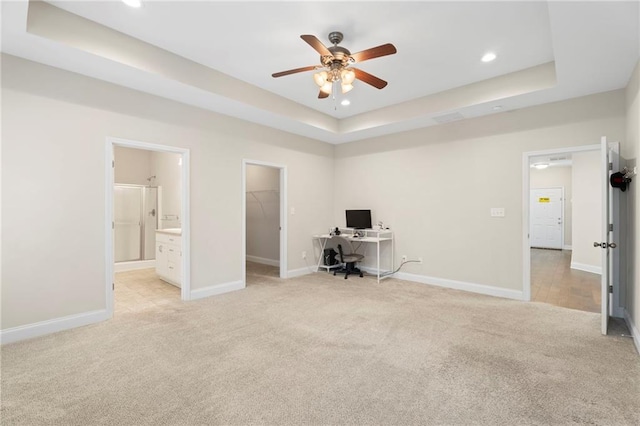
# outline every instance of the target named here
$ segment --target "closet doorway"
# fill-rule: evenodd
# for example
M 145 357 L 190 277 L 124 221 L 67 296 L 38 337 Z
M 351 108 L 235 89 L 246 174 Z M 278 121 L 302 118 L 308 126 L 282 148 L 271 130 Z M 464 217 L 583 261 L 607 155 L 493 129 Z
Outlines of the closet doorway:
M 243 229 L 242 238 L 243 255 L 242 264 L 242 270 L 243 282 L 246 288 L 249 276 L 249 284 L 270 278 L 287 278 L 287 232 L 286 209 L 286 166 L 245 159 L 242 164 Z

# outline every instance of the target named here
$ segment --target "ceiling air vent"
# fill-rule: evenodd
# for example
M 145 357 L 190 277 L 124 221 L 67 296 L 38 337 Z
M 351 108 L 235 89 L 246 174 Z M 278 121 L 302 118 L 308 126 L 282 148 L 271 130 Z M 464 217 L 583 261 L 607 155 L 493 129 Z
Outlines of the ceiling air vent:
M 454 112 L 456 113 L 451 113 L 435 117 L 432 117 L 434 121 L 440 124 L 443 124 L 461 120 L 465 118 L 463 115 L 458 112 Z

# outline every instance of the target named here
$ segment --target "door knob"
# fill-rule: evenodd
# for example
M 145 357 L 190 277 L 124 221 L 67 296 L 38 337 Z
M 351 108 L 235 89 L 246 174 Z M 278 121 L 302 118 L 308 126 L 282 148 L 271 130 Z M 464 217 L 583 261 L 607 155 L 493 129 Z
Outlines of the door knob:
M 609 248 L 616 248 L 618 244 L 614 243 L 610 243 L 602 242 L 603 243 L 594 242 L 593 245 L 595 248 L 600 247 L 604 249 Z

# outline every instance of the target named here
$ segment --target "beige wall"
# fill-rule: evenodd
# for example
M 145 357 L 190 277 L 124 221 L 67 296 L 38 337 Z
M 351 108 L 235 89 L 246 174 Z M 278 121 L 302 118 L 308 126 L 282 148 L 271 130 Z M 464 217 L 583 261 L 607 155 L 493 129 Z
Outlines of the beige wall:
M 544 169 L 540 169 L 530 168 L 530 189 L 536 189 L 560 187 L 564 188 L 564 198 L 563 202 L 564 210 L 564 246 L 572 246 L 572 177 L 571 166 L 554 166 Z
M 56 69 L 4 55 L 2 61 L 2 325 L 4 329 L 105 308 L 105 240 L 106 136 L 191 149 L 191 270 L 192 290 L 242 280 L 241 166 L 243 157 L 287 165 L 289 178 L 289 206 L 296 208 L 296 214 L 289 217 L 289 269 L 306 268 L 300 251 L 314 252 L 310 234 L 322 232 L 332 220 L 333 187 L 318 184 L 318 176 L 331 176 L 333 172 L 333 149 L 330 145 L 184 105 Z
M 115 183 L 126 184 L 146 185 L 149 184 L 148 178 L 152 175 L 152 160 L 150 151 L 115 146 L 114 149 L 114 160 L 116 164 L 114 171 L 114 177 Z
M 602 267 L 602 251 L 593 247 L 593 241 L 602 241 L 602 189 L 601 166 L 601 154 L 599 150 L 579 153 L 574 153 L 572 157 L 573 203 L 573 243 L 571 264 L 573 268 L 594 271 L 600 271 Z
M 628 228 L 627 249 L 628 253 L 627 266 L 627 282 L 626 309 L 635 326 L 636 330 L 640 329 L 640 270 L 638 266 L 640 262 L 640 239 L 638 235 L 638 227 L 640 212 L 640 191 L 638 187 L 640 183 L 640 176 L 636 176 L 630 186 L 627 195 L 627 208 Z M 622 145 L 622 155 L 628 160 L 627 165 L 632 168 L 638 165 L 638 155 L 640 151 L 640 60 L 636 65 L 626 91 L 626 104 L 627 134 Z M 640 345 L 640 342 L 636 341 L 636 345 Z
M 246 250 L 248 260 L 265 260 L 279 262 L 280 193 L 279 195 L 280 173 L 278 168 L 254 165 L 247 165 L 246 170 Z
M 422 257 L 425 263 L 404 265 L 403 271 L 420 275 L 517 290 L 523 289 L 522 240 L 522 164 L 523 152 L 599 143 L 602 134 L 620 141 L 625 133 L 624 90 L 597 95 L 423 129 L 336 146 L 335 181 L 340 183 L 340 191 L 335 192 L 334 223 L 342 223 L 345 208 L 354 205 L 371 207 L 374 221 L 382 220 L 395 231 L 396 261 L 404 253 L 411 258 Z M 493 206 L 506 208 L 506 218 L 492 218 L 489 211 Z
M 160 215 L 158 223 L 159 229 L 174 228 L 180 228 L 182 223 L 181 211 L 182 171 L 179 162 L 182 159 L 180 154 L 169 153 L 153 151 L 151 154 L 151 175 L 156 176 L 155 185 L 160 188 L 159 194 L 160 202 L 159 206 L 160 210 Z

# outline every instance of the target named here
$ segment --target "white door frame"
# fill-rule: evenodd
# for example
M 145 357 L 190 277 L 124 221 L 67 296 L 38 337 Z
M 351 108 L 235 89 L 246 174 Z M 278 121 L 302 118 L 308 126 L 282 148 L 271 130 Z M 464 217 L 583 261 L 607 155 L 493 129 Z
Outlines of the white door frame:
M 531 251 L 529 234 L 530 230 L 530 162 L 532 157 L 561 154 L 565 154 L 592 151 L 600 151 L 601 147 L 600 144 L 589 145 L 563 148 L 552 149 L 540 151 L 524 152 L 522 165 L 523 173 L 523 188 L 522 192 L 523 196 L 523 221 L 522 235 L 523 253 L 523 298 L 526 302 L 531 300 Z
M 565 190 L 564 186 L 558 186 L 554 187 L 532 188 L 528 191 L 538 190 L 555 189 L 561 189 L 561 202 L 562 200 L 561 207 L 561 250 L 564 250 L 565 244 L 564 235 L 565 237 Z M 531 208 L 531 205 L 528 207 Z
M 242 178 L 241 176 L 242 185 L 241 189 L 242 207 L 242 278 L 243 286 L 246 287 L 246 171 L 247 165 L 255 165 L 269 167 L 279 169 L 280 213 L 280 233 L 279 250 L 280 278 L 287 278 L 288 274 L 287 263 L 288 230 L 287 225 L 287 167 L 284 165 L 256 160 L 242 159 Z
M 106 292 L 106 309 L 109 317 L 113 317 L 114 301 L 114 293 L 113 289 L 114 277 L 114 231 L 113 227 L 114 215 L 114 201 L 113 188 L 115 183 L 114 162 L 114 147 L 117 146 L 169 153 L 176 153 L 181 155 L 181 201 L 182 235 L 181 239 L 182 261 L 181 297 L 183 301 L 190 300 L 190 233 L 189 190 L 190 186 L 189 179 L 189 163 L 190 153 L 189 149 L 111 137 L 106 137 L 105 171 L 106 175 L 105 196 L 105 250 L 106 272 L 105 276 Z

